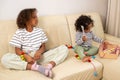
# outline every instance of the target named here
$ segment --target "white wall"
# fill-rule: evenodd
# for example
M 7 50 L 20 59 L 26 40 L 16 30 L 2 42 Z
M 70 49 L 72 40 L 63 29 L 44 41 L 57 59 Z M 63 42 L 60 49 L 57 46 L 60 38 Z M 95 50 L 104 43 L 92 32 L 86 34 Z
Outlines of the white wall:
M 96 12 L 100 13 L 101 16 L 103 21 L 103 25 L 105 22 L 106 17 L 107 5 L 107 0 L 0 0 L 0 20 L 12 19 L 16 19 L 17 16 L 20 11 L 21 10 L 25 8 L 29 8 L 34 7 L 38 9 L 39 16 L 40 15 L 58 15 L 69 14 L 83 12 Z

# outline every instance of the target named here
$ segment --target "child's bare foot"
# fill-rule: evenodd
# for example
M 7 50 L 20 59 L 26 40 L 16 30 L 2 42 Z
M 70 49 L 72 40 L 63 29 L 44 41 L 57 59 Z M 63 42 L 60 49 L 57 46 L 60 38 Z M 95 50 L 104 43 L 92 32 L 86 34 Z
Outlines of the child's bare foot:
M 85 52 L 83 53 L 86 55 L 89 53 Z
M 82 59 L 83 62 L 87 62 L 92 58 L 90 56 L 86 56 Z

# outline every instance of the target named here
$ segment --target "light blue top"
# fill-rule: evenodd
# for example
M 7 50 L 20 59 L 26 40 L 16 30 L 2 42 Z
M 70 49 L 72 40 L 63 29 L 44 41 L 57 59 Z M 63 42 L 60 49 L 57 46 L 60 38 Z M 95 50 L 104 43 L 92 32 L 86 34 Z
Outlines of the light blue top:
M 92 45 L 92 40 L 96 41 L 94 42 L 102 43 L 103 41 L 104 40 L 100 38 L 95 35 L 94 34 L 92 31 L 85 33 L 86 38 L 87 36 L 87 41 L 84 41 L 82 40 L 83 32 L 78 32 L 77 30 L 76 35 L 76 41 L 77 45 L 88 47 L 91 47 Z

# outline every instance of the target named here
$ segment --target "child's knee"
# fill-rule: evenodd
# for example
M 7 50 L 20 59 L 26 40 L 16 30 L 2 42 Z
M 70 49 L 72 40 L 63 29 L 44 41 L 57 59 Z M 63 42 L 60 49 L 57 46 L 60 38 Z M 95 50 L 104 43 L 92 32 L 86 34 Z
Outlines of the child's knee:
M 4 66 L 8 61 L 8 60 L 6 56 L 7 55 L 3 55 L 1 59 L 1 62 Z
M 9 55 L 8 54 L 4 54 L 6 55 L 3 55 L 1 59 L 1 62 L 5 67 L 8 63 L 9 65 L 9 63 L 11 59 Z

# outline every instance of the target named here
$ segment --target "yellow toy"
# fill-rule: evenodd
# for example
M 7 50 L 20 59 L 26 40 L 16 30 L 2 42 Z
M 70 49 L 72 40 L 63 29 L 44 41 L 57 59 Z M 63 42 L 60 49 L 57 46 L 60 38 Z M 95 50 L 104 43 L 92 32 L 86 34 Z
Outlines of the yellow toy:
M 25 57 L 22 55 L 26 54 L 22 51 L 20 57 L 23 61 L 25 61 Z
M 24 62 L 25 60 L 25 59 L 23 55 L 20 55 L 20 57 Z

